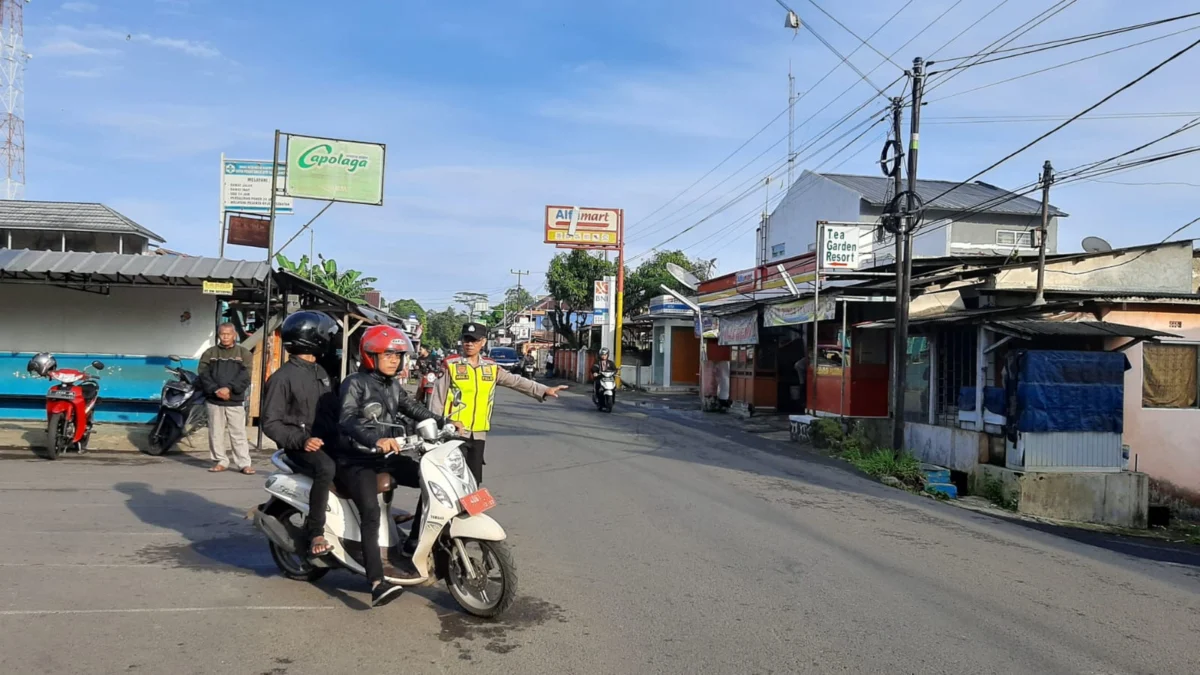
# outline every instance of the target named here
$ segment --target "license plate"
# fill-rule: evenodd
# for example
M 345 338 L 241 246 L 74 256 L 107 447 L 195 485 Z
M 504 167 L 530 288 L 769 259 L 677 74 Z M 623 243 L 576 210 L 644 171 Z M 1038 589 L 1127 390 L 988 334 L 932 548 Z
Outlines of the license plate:
M 496 503 L 494 498 L 486 488 L 481 489 L 460 499 L 461 504 L 468 514 L 473 516 L 478 515 L 494 507 Z
M 74 400 L 74 396 L 73 392 L 67 391 L 63 392 L 57 391 L 51 391 L 47 393 L 47 397 L 51 399 L 68 400 Z

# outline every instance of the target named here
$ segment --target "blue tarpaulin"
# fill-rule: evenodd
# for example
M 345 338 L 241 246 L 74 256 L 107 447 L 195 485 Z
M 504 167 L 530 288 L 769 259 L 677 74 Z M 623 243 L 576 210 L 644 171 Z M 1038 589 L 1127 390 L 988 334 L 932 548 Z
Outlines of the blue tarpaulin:
M 984 407 L 987 412 L 1003 416 L 1005 412 L 1005 391 L 1004 387 L 984 386 Z M 974 410 L 976 406 L 976 390 L 974 386 L 960 388 L 958 404 L 959 410 Z
M 1098 432 L 1119 433 L 1123 432 L 1124 374 L 1131 366 L 1124 354 L 1118 352 L 1044 351 L 1029 350 L 1010 353 L 1007 366 L 1006 387 L 1010 407 L 1008 419 L 1020 432 Z

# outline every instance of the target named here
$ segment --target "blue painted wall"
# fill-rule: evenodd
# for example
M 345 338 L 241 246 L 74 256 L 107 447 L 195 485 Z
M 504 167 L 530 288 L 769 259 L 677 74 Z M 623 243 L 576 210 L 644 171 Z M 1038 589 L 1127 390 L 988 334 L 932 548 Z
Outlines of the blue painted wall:
M 144 423 L 152 420 L 157 411 L 162 385 L 170 376 L 164 368 L 172 363 L 166 357 L 128 356 L 105 354 L 55 354 L 60 368 L 82 370 L 94 360 L 103 361 L 106 367 L 100 374 L 100 400 L 96 412 L 97 422 Z M 45 394 L 53 382 L 27 372 L 26 366 L 33 352 L 0 352 L 0 419 L 43 419 L 45 415 Z M 185 368 L 195 371 L 199 360 L 186 358 L 182 363 Z

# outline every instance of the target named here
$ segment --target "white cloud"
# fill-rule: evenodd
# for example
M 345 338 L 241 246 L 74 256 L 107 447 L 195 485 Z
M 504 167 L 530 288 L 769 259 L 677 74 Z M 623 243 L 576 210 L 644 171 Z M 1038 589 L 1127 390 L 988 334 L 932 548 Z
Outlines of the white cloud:
M 104 66 L 87 69 L 68 69 L 59 72 L 59 76 L 72 78 L 91 79 L 103 77 L 111 74 L 118 69 Z
M 71 39 L 58 39 L 44 45 L 37 50 L 37 55 L 43 57 L 64 57 L 98 55 L 104 53 L 112 53 L 112 49 L 102 49 L 86 45 Z
M 54 27 L 52 40 L 36 51 L 37 55 L 62 56 L 84 56 L 105 53 L 117 53 L 117 49 L 111 46 L 106 47 L 97 45 L 113 45 L 118 43 L 139 44 L 179 52 L 193 57 L 209 59 L 222 57 L 221 51 L 208 42 L 140 33 L 132 33 L 101 26 L 80 27 L 64 25 Z
M 61 5 L 61 9 L 68 12 L 85 13 L 95 12 L 98 8 L 98 6 L 92 3 L 88 2 L 74 1 L 76 2 L 66 2 Z

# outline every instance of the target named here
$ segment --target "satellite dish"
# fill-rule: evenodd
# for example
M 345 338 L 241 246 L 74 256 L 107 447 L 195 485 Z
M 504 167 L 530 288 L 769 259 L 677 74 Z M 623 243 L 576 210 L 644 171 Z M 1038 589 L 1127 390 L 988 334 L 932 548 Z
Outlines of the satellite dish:
M 696 276 L 687 270 L 676 264 L 667 262 L 666 266 L 667 270 L 677 281 L 695 292 L 701 282 Z
M 1102 253 L 1112 251 L 1112 245 L 1101 237 L 1089 236 L 1082 239 L 1082 247 L 1086 253 Z

